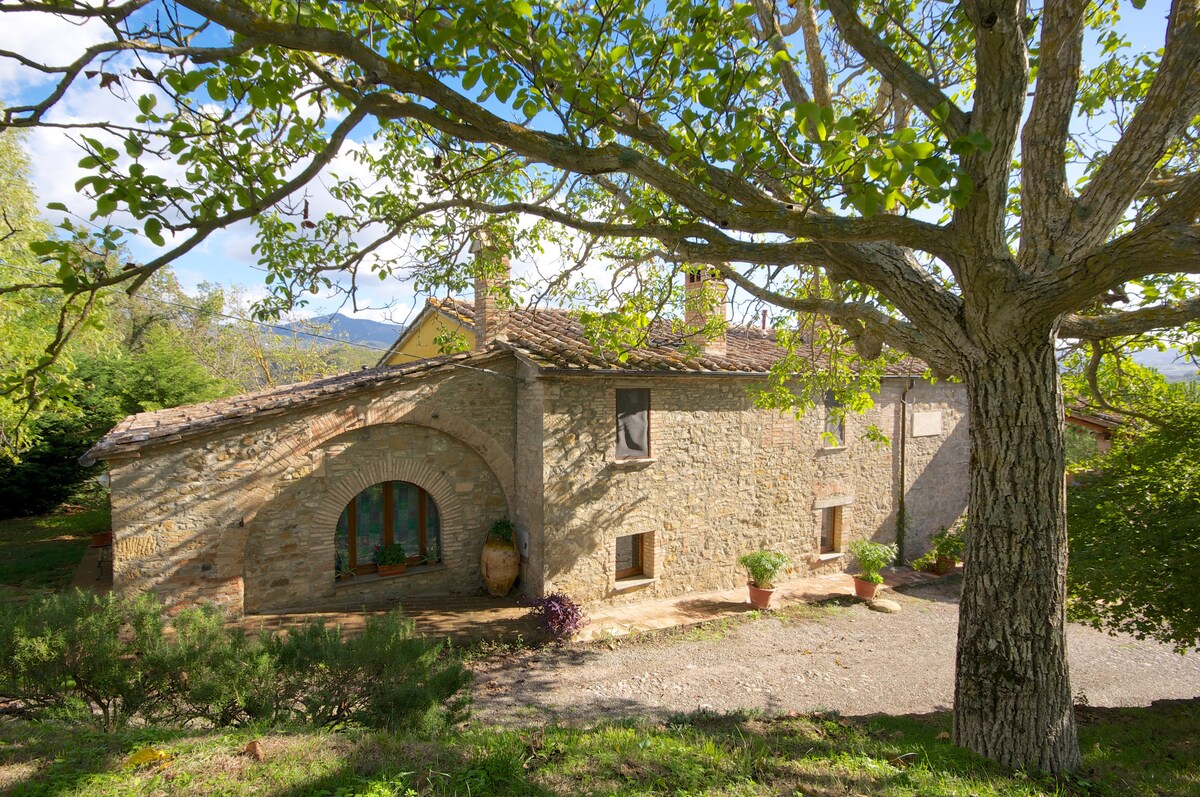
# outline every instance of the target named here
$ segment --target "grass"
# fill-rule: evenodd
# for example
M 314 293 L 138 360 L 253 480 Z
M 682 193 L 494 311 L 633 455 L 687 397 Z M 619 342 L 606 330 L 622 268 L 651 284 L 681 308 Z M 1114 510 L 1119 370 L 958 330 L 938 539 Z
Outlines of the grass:
M 85 729 L 10 721 L 0 723 L 0 787 L 13 795 L 215 795 L 250 794 L 275 796 L 502 795 L 761 795 L 801 794 L 816 797 L 839 795 L 1023 797 L 1037 795 L 1076 797 L 1183 797 L 1200 792 L 1200 704 L 1178 701 L 1143 709 L 1080 709 L 1083 770 L 1067 778 L 1012 774 L 948 743 L 948 714 L 851 719 L 819 714 L 769 719 L 752 715 L 688 715 L 666 724 L 607 723 L 591 728 L 547 727 L 513 731 L 475 725 L 446 738 L 416 740 L 377 732 L 243 729 L 205 732 L 138 729 L 108 735 Z M 169 757 L 137 767 L 126 762 L 131 752 L 154 747 Z M 260 740 L 267 760 L 260 763 L 242 754 L 249 740 Z
M 108 501 L 92 499 L 82 505 L 64 506 L 56 515 L 0 520 L 0 600 L 20 599 L 34 593 L 58 590 L 69 585 L 93 533 L 107 531 L 112 527 Z

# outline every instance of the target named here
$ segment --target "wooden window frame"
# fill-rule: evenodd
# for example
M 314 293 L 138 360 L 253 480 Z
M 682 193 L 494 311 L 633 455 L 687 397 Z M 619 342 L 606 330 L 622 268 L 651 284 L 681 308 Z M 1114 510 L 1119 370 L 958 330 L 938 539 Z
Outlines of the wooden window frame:
M 615 577 L 617 581 L 645 576 L 645 569 L 646 559 L 645 555 L 646 533 L 641 533 L 629 535 L 621 535 L 617 540 L 627 537 L 634 538 L 634 557 L 636 564 L 631 568 L 615 569 Z
M 383 500 L 382 515 L 383 522 L 382 545 L 393 545 L 395 528 L 394 519 L 395 502 L 394 484 L 411 484 L 418 492 L 418 528 L 419 552 L 409 555 L 409 565 L 426 564 L 424 558 L 428 549 L 427 539 L 428 503 L 434 501 L 428 492 L 418 484 L 396 480 L 390 480 L 370 485 L 354 495 L 344 511 L 347 513 L 348 557 L 350 570 L 358 574 L 372 573 L 377 565 L 373 563 L 362 563 L 358 562 L 357 541 L 357 511 L 358 497 L 365 491 L 377 486 L 381 488 Z M 439 534 L 440 532 L 440 512 L 439 514 Z
M 842 505 L 824 507 L 821 511 L 821 526 L 818 541 L 819 554 L 831 554 L 839 552 L 839 539 L 841 535 L 842 519 Z M 826 538 L 827 522 L 828 524 L 828 545 L 826 545 Z

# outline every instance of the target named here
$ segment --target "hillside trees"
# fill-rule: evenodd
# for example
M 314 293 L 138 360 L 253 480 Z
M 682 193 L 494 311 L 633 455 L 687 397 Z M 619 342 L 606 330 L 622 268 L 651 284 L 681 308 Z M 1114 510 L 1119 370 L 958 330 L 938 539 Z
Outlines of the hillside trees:
M 788 313 L 825 316 L 816 331 L 831 346 L 853 342 L 864 368 L 888 352 L 906 351 L 965 383 L 971 415 L 969 544 L 958 641 L 954 737 L 959 743 L 1011 766 L 1065 772 L 1079 763 L 1064 645 L 1066 549 L 1062 404 L 1055 354 L 1060 337 L 1089 342 L 1193 323 L 1200 313 L 1193 275 L 1200 260 L 1199 37 L 1197 0 L 1145 3 L 994 0 L 843 0 L 733 3 L 714 0 L 550 2 L 501 0 L 466 3 L 198 0 L 47 4 L 9 0 L 0 10 L 102 23 L 101 41 L 60 60 L 29 53 L 0 54 L 52 78 L 41 93 L 5 107 L 1 123 L 15 128 L 54 124 L 52 111 L 72 84 L 90 82 L 129 100 L 134 122 L 91 121 L 81 189 L 113 240 L 136 234 L 162 246 L 161 255 L 123 273 L 82 270 L 65 245 L 45 245 L 40 253 L 64 264 L 51 286 L 137 285 L 220 228 L 253 218 L 277 307 L 335 284 L 335 275 L 414 274 L 422 286 L 462 282 L 461 251 L 485 217 L 496 217 L 526 252 L 550 239 L 612 266 L 614 288 L 662 286 L 681 264 L 709 264 L 741 290 Z M 1159 30 L 1155 46 L 1134 49 L 1122 34 L 1119 12 Z M 320 175 L 338 207 L 313 220 L 299 208 Z M 625 294 L 632 318 L 655 301 Z M 340 177 L 332 166 L 340 155 L 361 173 Z M 550 289 L 570 281 L 564 272 L 549 277 Z

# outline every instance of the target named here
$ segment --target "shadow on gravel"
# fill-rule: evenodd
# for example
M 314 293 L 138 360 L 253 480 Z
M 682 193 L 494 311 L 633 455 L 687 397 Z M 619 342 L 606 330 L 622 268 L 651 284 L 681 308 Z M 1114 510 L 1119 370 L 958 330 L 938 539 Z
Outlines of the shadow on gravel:
M 936 581 L 897 586 L 892 588 L 894 592 L 910 597 L 942 603 L 959 604 L 963 580 L 961 572 L 941 578 Z

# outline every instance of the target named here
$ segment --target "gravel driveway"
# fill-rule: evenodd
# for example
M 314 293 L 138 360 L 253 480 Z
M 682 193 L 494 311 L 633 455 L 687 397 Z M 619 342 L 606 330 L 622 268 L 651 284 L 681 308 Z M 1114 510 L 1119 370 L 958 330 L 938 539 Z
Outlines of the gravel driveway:
M 888 593 L 903 606 L 900 614 L 879 614 L 859 604 L 814 610 L 811 617 L 791 616 L 735 624 L 723 633 L 694 631 L 639 641 L 528 651 L 489 659 L 476 665 L 475 714 L 483 722 L 526 724 L 532 721 L 584 722 L 624 715 L 660 718 L 704 708 L 720 712 L 751 708 L 770 713 L 831 709 L 850 715 L 877 713 L 915 713 L 950 708 L 953 694 L 953 672 L 958 611 L 957 586 L 939 582 Z M 1158 699 L 1200 696 L 1200 654 L 1178 655 L 1167 646 L 1072 625 L 1067 629 L 1072 685 L 1077 698 L 1095 706 L 1138 706 Z

